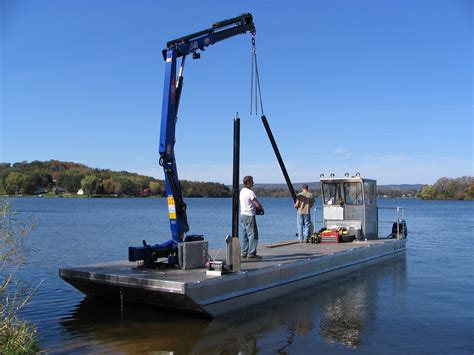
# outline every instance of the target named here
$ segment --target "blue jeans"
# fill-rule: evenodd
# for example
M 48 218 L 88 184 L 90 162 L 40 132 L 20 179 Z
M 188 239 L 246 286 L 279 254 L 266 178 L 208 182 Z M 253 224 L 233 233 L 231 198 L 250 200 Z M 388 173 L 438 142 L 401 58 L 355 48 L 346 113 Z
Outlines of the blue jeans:
M 256 255 L 257 251 L 258 237 L 258 231 L 255 216 L 240 215 L 240 219 L 243 229 L 242 237 L 242 241 L 241 256 L 252 256 Z
M 297 213 L 297 220 L 298 240 L 301 242 L 309 239 L 310 235 L 311 215 L 309 214 L 301 214 Z

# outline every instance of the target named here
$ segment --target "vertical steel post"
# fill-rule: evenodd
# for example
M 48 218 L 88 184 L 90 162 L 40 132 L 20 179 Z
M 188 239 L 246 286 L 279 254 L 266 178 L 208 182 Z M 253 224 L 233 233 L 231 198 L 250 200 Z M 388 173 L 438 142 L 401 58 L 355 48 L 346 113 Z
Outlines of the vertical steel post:
M 233 149 L 233 176 L 232 199 L 232 237 L 238 238 L 239 234 L 238 205 L 239 207 L 239 185 L 240 151 L 240 119 L 238 116 L 237 112 L 234 121 L 234 126 Z
M 233 179 L 232 198 L 233 196 L 232 205 L 232 245 L 231 249 L 232 269 L 235 272 L 240 272 L 241 268 L 241 248 L 239 238 L 239 221 L 238 217 L 239 197 L 240 150 L 240 120 L 237 112 L 234 120 L 233 157 Z

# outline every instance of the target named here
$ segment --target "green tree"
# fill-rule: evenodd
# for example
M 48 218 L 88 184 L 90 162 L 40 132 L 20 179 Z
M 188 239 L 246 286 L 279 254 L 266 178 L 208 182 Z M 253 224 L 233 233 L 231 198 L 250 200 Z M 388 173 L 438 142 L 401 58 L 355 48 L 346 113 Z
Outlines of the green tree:
M 10 166 L 9 164 L 1 163 L 0 166 L 0 194 L 7 194 L 5 179 L 6 181 L 6 178 L 11 171 Z
M 147 177 L 143 176 L 137 176 L 132 179 L 137 188 L 140 190 L 140 193 L 145 189 L 149 187 L 149 184 L 151 179 Z
M 454 200 L 472 199 L 472 196 L 474 188 L 473 184 L 474 180 L 472 177 L 465 176 L 460 178 L 450 178 L 444 177 L 439 179 L 431 186 L 424 186 L 420 192 L 419 197 L 425 199 Z
M 28 174 L 25 174 L 23 181 L 22 179 L 21 187 L 24 194 L 34 194 L 35 191 L 37 187 L 35 180 L 33 176 Z
M 52 185 L 53 181 L 52 182 L 52 177 L 50 174 L 40 171 L 35 171 L 32 175 L 32 177 L 35 183 L 36 188 L 42 187 L 43 188 L 47 188 L 47 187 Z
M 98 189 L 99 190 L 101 183 L 100 179 L 94 175 L 90 175 L 81 180 L 81 186 L 85 194 L 90 196 L 93 195 L 97 194 Z
M 5 188 L 8 194 L 16 194 L 18 193 L 33 194 L 36 189 L 35 179 L 33 175 L 14 171 L 12 171 L 6 176 L 5 181 Z
M 153 195 L 159 195 L 163 196 L 165 192 L 164 184 L 158 181 L 150 181 L 149 184 L 149 188 L 151 191 Z
M 433 186 L 427 185 L 421 189 L 421 190 L 418 196 L 422 199 L 427 200 L 431 200 L 436 198 L 436 190 Z
M 445 200 L 448 199 L 448 188 L 450 180 L 450 179 L 446 177 L 442 177 L 437 180 L 433 186 L 435 189 L 437 193 L 437 199 Z
M 474 200 L 474 181 L 473 179 L 467 187 L 464 194 L 463 198 L 466 200 Z
M 103 185 L 105 194 L 110 195 L 111 195 L 115 194 L 116 188 L 116 184 L 113 179 L 104 179 L 102 183 Z
M 65 189 L 67 192 L 72 193 L 76 193 L 81 187 L 81 182 L 85 177 L 84 173 L 81 172 L 75 169 L 71 169 L 71 170 L 64 171 L 58 178 L 57 183 L 57 185 Z
M 9 173 L 6 177 L 5 182 L 5 187 L 8 194 L 15 194 L 19 193 L 20 190 L 25 179 L 25 174 L 13 171 Z
M 117 195 L 136 196 L 140 194 L 141 190 L 140 185 L 137 184 L 133 179 L 126 176 L 116 176 L 118 177 L 113 177 L 113 179 L 116 185 L 116 193 Z

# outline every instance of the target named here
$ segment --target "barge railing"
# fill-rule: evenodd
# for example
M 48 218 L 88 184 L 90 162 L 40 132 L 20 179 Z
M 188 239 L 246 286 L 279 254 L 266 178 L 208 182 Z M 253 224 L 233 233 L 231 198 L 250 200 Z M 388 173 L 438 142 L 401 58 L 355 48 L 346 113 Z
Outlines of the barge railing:
M 378 207 L 379 211 L 381 210 L 396 211 L 396 215 L 397 217 L 396 221 L 390 220 L 378 220 L 379 228 L 381 224 L 392 224 L 392 227 L 395 223 L 396 225 L 397 237 L 396 239 L 404 239 L 400 236 L 405 232 L 400 230 L 400 222 L 404 221 L 405 217 L 405 208 L 396 206 L 398 207 Z

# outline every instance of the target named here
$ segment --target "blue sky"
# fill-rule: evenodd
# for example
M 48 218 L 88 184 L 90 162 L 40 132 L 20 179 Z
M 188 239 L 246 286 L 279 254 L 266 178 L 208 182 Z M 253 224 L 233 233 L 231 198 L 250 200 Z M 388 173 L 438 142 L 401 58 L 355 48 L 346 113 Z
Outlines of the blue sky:
M 9 162 L 54 159 L 79 162 L 94 167 L 129 171 L 164 178 L 157 161 L 165 63 L 160 52 L 169 40 L 208 28 L 215 22 L 248 12 L 253 14 L 257 30 L 256 42 L 265 112 L 293 182 L 318 181 L 320 173 L 339 175 L 358 172 L 382 183 L 432 183 L 442 176 L 454 177 L 473 175 L 473 2 L 469 1 L 201 1 L 92 1 L 88 0 L 52 1 L 1 0 L 1 82 L 0 161 Z M 285 182 L 259 117 L 250 115 L 250 35 L 240 35 L 209 47 L 198 60 L 188 59 L 184 75 L 185 79 L 177 129 L 176 157 L 180 179 L 232 183 L 232 123 L 236 111 L 241 116 L 241 173 L 253 175 L 256 182 Z

